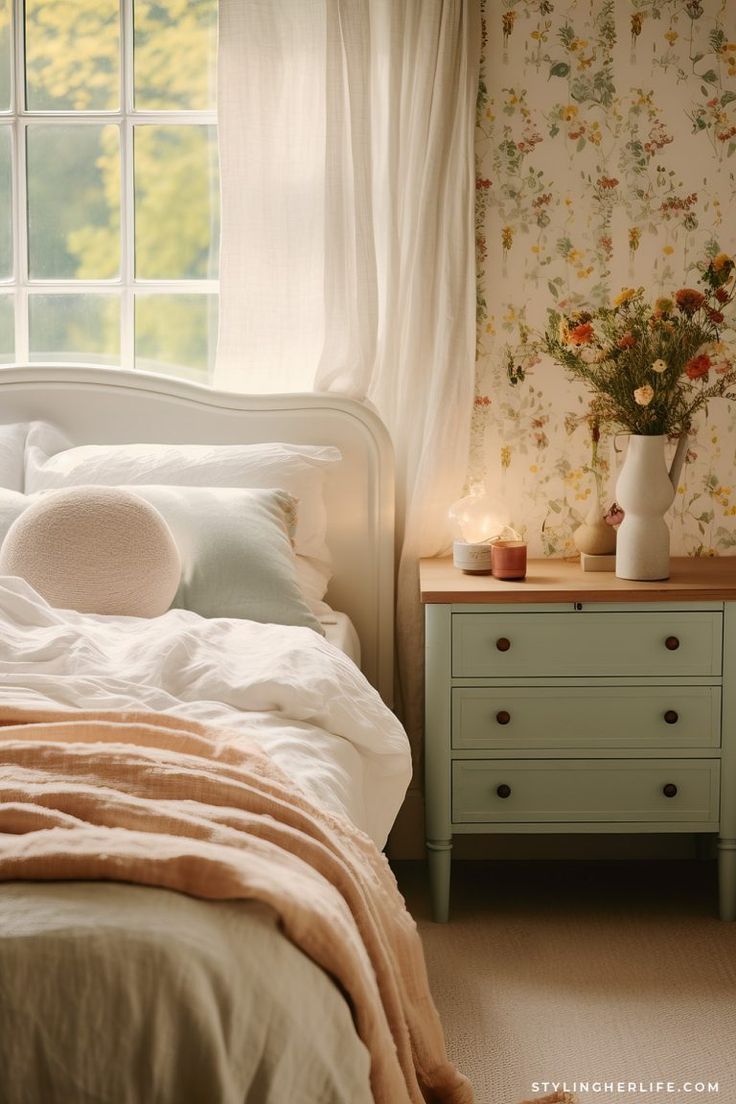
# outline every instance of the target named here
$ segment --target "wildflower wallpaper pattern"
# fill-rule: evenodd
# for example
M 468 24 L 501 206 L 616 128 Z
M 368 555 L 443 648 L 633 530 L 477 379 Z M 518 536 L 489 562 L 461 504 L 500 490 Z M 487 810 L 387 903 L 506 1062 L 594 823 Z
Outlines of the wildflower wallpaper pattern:
M 669 295 L 681 286 L 697 286 L 699 260 L 736 249 L 736 0 L 484 0 L 484 39 L 477 131 L 478 354 L 469 483 L 482 482 L 526 534 L 532 555 L 563 556 L 576 553 L 570 537 L 589 509 L 596 490 L 585 390 L 567 380 L 563 368 L 525 346 L 525 329 L 543 330 L 549 309 L 606 305 L 623 286 L 645 286 L 648 295 Z M 733 554 L 736 549 L 736 403 L 718 399 L 697 423 L 669 519 L 673 554 Z M 601 440 L 597 463 L 604 507 L 612 501 L 623 438 Z M 506 363 L 520 380 L 512 387 Z

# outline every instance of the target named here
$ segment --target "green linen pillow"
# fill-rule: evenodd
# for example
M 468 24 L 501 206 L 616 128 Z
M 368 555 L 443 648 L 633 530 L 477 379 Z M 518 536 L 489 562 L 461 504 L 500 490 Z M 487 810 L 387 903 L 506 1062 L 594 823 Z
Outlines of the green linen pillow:
M 296 521 L 296 499 L 282 490 L 192 487 L 153 485 L 131 485 L 124 489 L 139 495 L 155 507 L 167 522 L 179 550 L 182 567 L 181 582 L 171 606 L 191 610 L 207 618 L 224 617 L 287 625 L 306 626 L 324 636 L 324 631 L 308 607 L 298 584 L 292 539 Z

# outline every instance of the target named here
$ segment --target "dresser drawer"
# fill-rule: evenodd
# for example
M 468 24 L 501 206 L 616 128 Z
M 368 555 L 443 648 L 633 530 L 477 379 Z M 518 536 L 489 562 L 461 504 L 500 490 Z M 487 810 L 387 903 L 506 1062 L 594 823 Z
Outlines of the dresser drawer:
M 457 749 L 630 748 L 674 749 L 681 747 L 716 747 L 720 746 L 721 692 L 719 686 L 599 686 L 547 687 L 503 686 L 497 687 L 455 687 L 452 691 L 452 747 Z
M 721 669 L 722 615 L 718 612 L 571 612 L 551 613 L 461 613 L 452 615 L 452 675 L 462 677 L 628 676 L 719 676 Z
M 668 824 L 717 823 L 719 812 L 719 762 L 715 759 L 666 759 L 610 760 L 455 760 L 452 764 L 452 822 L 457 823 L 591 823 L 614 822 L 620 824 L 642 822 Z M 664 794 L 664 786 L 677 786 L 676 795 L 669 797 Z

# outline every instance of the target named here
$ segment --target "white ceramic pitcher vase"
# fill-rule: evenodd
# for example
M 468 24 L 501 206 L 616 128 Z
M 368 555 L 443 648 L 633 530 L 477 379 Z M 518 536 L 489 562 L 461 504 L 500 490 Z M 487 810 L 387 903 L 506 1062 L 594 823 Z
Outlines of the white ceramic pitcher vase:
M 681 435 L 670 469 L 665 465 L 665 435 L 649 436 L 631 434 L 629 438 L 625 459 L 616 484 L 616 500 L 624 512 L 624 519 L 618 528 L 616 547 L 616 575 L 622 579 L 646 581 L 667 579 L 670 574 L 670 532 L 664 516 L 672 503 L 687 447 L 687 435 Z

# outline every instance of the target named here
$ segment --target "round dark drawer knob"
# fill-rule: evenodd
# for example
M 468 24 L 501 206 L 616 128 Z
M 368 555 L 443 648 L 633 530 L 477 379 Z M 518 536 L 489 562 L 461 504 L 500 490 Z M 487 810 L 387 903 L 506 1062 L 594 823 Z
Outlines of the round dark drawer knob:
M 677 650 L 680 645 L 679 639 L 675 636 L 668 636 L 665 641 L 665 645 L 668 650 L 673 651 Z
M 510 720 L 510 714 L 507 710 L 502 710 L 496 713 L 496 719 L 497 723 L 501 725 L 505 725 L 509 724 Z
M 498 651 L 504 652 L 508 651 L 511 647 L 511 643 L 509 639 L 505 637 L 502 637 L 496 640 L 496 647 Z
M 679 716 L 676 710 L 667 710 L 664 715 L 664 719 L 667 724 L 674 724 L 678 722 Z
M 509 797 L 511 793 L 511 787 L 506 784 L 500 784 L 496 790 L 498 797 L 504 799 Z
M 663 793 L 666 797 L 671 798 L 675 797 L 678 791 L 677 787 L 674 783 L 669 783 L 664 785 L 663 789 Z

